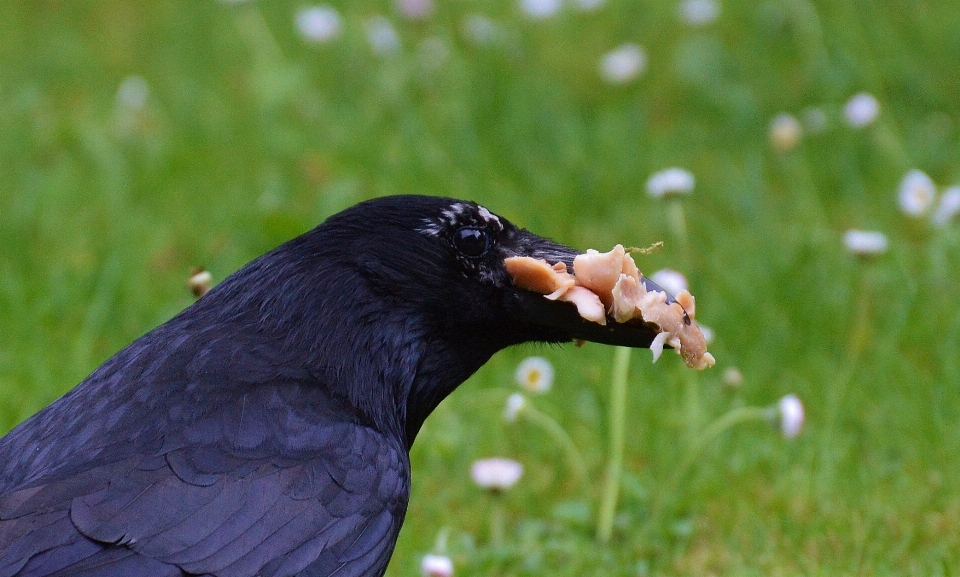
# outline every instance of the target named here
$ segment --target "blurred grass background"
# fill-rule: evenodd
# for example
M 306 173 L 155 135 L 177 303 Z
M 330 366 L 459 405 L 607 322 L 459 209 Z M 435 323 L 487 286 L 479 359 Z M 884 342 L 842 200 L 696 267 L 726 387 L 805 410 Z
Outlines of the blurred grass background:
M 936 1 L 722 0 L 720 18 L 702 27 L 683 23 L 675 1 L 608 1 L 589 11 L 570 4 L 548 18 L 532 19 L 513 1 L 438 0 L 427 18 L 408 19 L 388 0 L 329 1 L 340 15 L 340 35 L 323 44 L 299 36 L 294 20 L 305 2 L 11 1 L 0 3 L 0 427 L 4 432 L 69 389 L 111 354 L 192 302 L 184 283 L 191 267 L 202 264 L 220 280 L 249 260 L 360 200 L 385 194 L 420 193 L 472 198 L 529 229 L 582 249 L 667 242 L 661 251 L 638 262 L 646 273 L 666 266 L 684 272 L 698 301 L 698 319 L 715 330 L 718 368 L 694 375 L 673 354 L 650 366 L 648 352 L 633 352 L 626 473 L 613 542 L 596 545 L 593 522 L 606 453 L 606 409 L 612 350 L 605 347 L 528 347 L 501 353 L 438 409 L 413 450 L 414 486 L 410 512 L 388 575 L 412 575 L 442 532 L 460 575 L 955 575 L 960 567 L 960 221 L 941 228 L 899 212 L 897 186 L 907 169 L 922 168 L 942 187 L 960 182 L 960 7 Z M 531 402 L 561 423 L 584 452 L 592 480 L 587 492 L 572 481 L 560 451 L 539 429 L 500 418 L 518 360 L 533 354 L 549 357 L 558 372 L 552 392 Z M 791 391 L 804 399 L 808 420 L 804 434 L 790 442 L 760 424 L 736 428 L 712 442 L 679 484 L 669 480 L 699 431 L 733 407 L 770 404 Z M 522 461 L 525 476 L 497 505 L 467 475 L 472 460 L 496 454 Z M 622 85 L 605 82 L 598 68 L 604 54 L 627 42 L 642 46 L 647 58 L 644 74 Z M 785 153 L 770 146 L 769 122 L 782 111 L 804 118 L 814 106 L 826 122 Z M 674 201 L 654 200 L 644 190 L 649 174 L 675 164 L 693 172 L 698 182 L 691 196 Z M 881 230 L 891 240 L 888 252 L 867 260 L 845 252 L 841 236 L 849 227 Z M 843 120 L 846 100 L 863 90 L 881 102 L 878 120 L 857 130 Z M 399 42 L 395 50 L 372 50 L 366 27 L 378 14 L 391 24 Z M 509 543 L 489 546 L 489 511 L 504 507 Z M 480 14 L 496 25 L 489 43 L 464 32 L 465 17 Z M 682 202 L 688 233 L 681 238 L 671 227 L 669 202 Z M 723 369 L 736 366 L 746 378 L 739 388 L 722 385 Z

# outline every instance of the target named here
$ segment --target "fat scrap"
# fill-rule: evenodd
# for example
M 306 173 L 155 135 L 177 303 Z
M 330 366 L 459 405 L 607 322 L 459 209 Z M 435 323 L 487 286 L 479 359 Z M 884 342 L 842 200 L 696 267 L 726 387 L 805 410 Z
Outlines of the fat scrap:
M 696 306 L 694 297 L 685 289 L 673 297 L 660 290 L 651 290 L 630 254 L 619 244 L 604 254 L 592 249 L 574 258 L 572 275 L 564 262 L 551 263 L 529 257 L 510 257 L 505 259 L 506 269 L 517 287 L 544 295 L 548 299 L 569 302 L 576 306 L 581 317 L 597 324 L 642 322 L 656 327 L 659 333 L 650 346 L 656 362 L 665 345 L 675 349 L 688 367 L 700 370 L 713 366 L 715 362 L 713 355 L 706 350 L 706 343 L 702 332 L 695 321 Z

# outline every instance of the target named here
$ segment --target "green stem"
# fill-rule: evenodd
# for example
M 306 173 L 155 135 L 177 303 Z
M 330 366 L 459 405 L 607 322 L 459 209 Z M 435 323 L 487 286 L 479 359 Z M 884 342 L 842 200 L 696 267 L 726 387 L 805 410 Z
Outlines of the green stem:
M 446 554 L 447 550 L 450 533 L 450 527 L 444 526 L 438 532 L 433 551 L 440 554 Z
M 612 535 L 622 472 L 625 437 L 625 419 L 627 384 L 630 355 L 630 349 L 623 347 L 617 347 L 615 355 L 611 385 L 609 444 L 609 462 L 601 499 L 596 538 L 602 544 L 608 543 Z
M 494 495 L 494 503 L 491 509 L 491 524 L 490 537 L 492 545 L 497 548 L 502 547 L 504 540 L 505 528 L 504 513 L 503 508 L 498 495 Z
M 521 418 L 525 418 L 548 433 L 566 452 L 568 463 L 577 480 L 578 485 L 583 485 L 586 480 L 586 465 L 581 453 L 572 439 L 557 421 L 533 407 L 529 400 L 521 412 Z
M 663 485 L 666 489 L 660 492 L 651 509 L 650 520 L 647 524 L 647 531 L 654 530 L 663 511 L 673 497 L 666 492 L 670 489 L 677 489 L 687 473 L 710 443 L 726 431 L 736 425 L 752 421 L 761 421 L 770 422 L 774 415 L 775 408 L 747 407 L 741 407 L 730 411 L 715 420 L 702 431 L 695 441 L 690 446 L 684 459 L 676 469 L 670 483 Z
M 851 328 L 847 342 L 846 359 L 843 363 L 843 369 L 832 386 L 827 388 L 827 402 L 824 409 L 824 420 L 820 437 L 822 446 L 826 448 L 819 453 L 824 458 L 818 469 L 818 480 L 821 487 L 825 487 L 834 482 L 836 462 L 826 457 L 837 453 L 829 449 L 836 446 L 837 438 L 840 434 L 840 420 L 850 387 L 862 361 L 864 351 L 868 349 L 871 332 L 871 288 L 873 284 L 868 274 L 870 270 L 869 263 L 861 263 L 865 266 L 859 270 L 853 294 L 857 295 L 853 305 L 854 317 L 849 324 Z
M 673 486 L 677 486 L 687 471 L 696 461 L 706 447 L 722 433 L 739 424 L 752 421 L 762 421 L 769 422 L 771 418 L 771 409 L 758 407 L 739 407 L 731 410 L 715 420 L 702 431 L 691 445 L 685 458 L 675 472 Z
M 239 12 L 238 23 L 243 34 L 256 48 L 255 56 L 263 59 L 265 63 L 282 63 L 284 59 L 280 45 L 269 26 L 259 7 L 253 5 L 250 10 Z
M 680 199 L 668 199 L 668 221 L 671 229 L 676 238 L 686 249 L 687 235 L 687 229 L 684 208 Z

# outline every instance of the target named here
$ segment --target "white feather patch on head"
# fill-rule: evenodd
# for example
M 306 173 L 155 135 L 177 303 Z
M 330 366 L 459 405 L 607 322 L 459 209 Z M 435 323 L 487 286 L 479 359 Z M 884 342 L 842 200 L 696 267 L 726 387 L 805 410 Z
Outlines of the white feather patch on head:
M 494 223 L 502 229 L 502 224 L 499 218 L 483 206 L 478 205 L 478 210 L 479 216 L 489 223 Z
M 424 224 L 422 227 L 417 229 L 417 231 L 426 234 L 430 236 L 438 236 L 441 231 L 441 226 L 432 219 L 427 218 L 423 220 Z
M 478 225 L 482 222 L 503 230 L 504 226 L 499 218 L 484 207 L 470 203 L 457 202 L 452 204 L 447 208 L 441 211 L 439 218 L 430 218 L 424 219 L 424 225 L 417 231 L 432 236 L 438 236 L 446 228 L 451 229 L 461 225 L 474 223 Z

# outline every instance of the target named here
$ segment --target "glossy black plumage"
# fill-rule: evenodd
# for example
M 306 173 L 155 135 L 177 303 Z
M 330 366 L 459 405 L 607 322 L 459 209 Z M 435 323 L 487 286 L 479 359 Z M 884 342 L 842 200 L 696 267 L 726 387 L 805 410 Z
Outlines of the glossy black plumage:
M 569 263 L 576 252 L 519 229 L 472 203 L 442 198 L 403 196 L 373 200 L 333 216 L 320 226 L 248 264 L 180 314 L 123 349 L 69 393 L 0 439 L 0 576 L 183 576 L 383 575 L 406 511 L 410 480 L 408 451 L 424 420 L 436 405 L 498 350 L 525 341 L 561 342 L 579 338 L 637 346 L 647 345 L 654 333 L 646 327 L 606 328 L 584 322 L 569 303 L 555 303 L 513 287 L 502 265 L 505 256 L 524 255 Z

